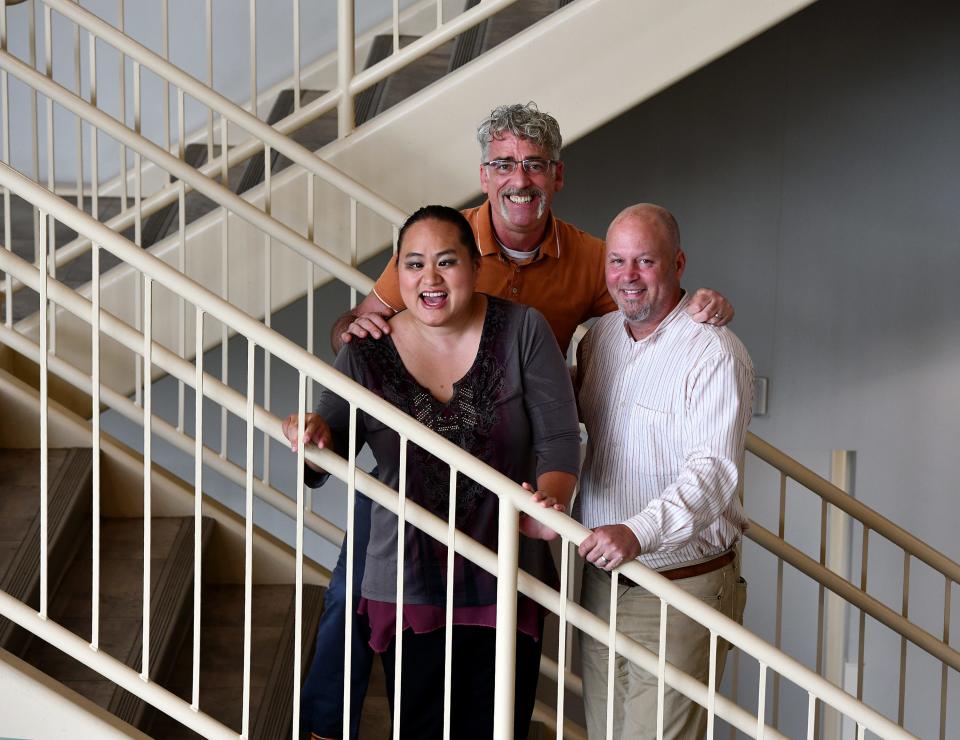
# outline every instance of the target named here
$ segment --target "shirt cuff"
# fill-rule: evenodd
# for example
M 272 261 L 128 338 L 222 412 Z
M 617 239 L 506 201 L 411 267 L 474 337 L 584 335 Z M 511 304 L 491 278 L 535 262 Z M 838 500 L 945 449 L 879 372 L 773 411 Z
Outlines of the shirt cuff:
M 654 523 L 642 513 L 623 522 L 633 533 L 640 545 L 640 554 L 647 554 L 656 550 L 660 547 L 661 541 L 660 533 Z

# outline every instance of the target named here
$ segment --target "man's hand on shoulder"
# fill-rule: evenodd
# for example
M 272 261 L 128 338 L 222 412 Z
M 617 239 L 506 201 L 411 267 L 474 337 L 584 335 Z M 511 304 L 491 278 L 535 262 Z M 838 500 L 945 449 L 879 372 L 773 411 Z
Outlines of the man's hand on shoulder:
M 701 288 L 694 293 L 687 306 L 687 311 L 693 320 L 699 323 L 706 323 L 717 326 L 723 326 L 731 322 L 735 313 L 733 307 L 724 296 L 713 290 L 706 288 Z
M 635 559 L 640 553 L 640 544 L 633 532 L 630 528 L 622 524 L 598 526 L 579 546 L 579 554 L 592 564 L 599 568 L 610 571 L 628 561 Z
M 353 337 L 363 338 L 370 337 L 378 340 L 384 335 L 390 333 L 389 320 L 395 313 L 393 309 L 381 301 L 374 293 L 370 293 L 356 308 L 343 314 L 334 324 L 331 334 L 331 346 L 335 353 L 339 352 L 343 345 L 350 342 Z

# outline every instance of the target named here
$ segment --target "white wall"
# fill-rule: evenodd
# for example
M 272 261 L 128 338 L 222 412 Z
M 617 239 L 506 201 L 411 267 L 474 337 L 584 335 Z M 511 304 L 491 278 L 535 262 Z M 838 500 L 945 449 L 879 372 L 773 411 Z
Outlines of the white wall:
M 751 430 L 826 474 L 832 448 L 857 450 L 856 491 L 858 498 L 955 560 L 960 560 L 955 462 L 960 433 L 960 328 L 954 284 L 960 268 L 960 5 L 938 2 L 820 2 L 566 149 L 567 186 L 556 204 L 559 214 L 599 235 L 619 208 L 635 200 L 662 203 L 677 215 L 688 257 L 687 287 L 709 285 L 727 294 L 738 310 L 734 328 L 752 353 L 758 374 L 770 377 L 769 416 L 753 422 Z M 925 738 L 939 734 L 939 666 L 920 652 L 908 652 L 907 727 Z M 899 641 L 877 638 L 867 662 L 867 697 L 896 718 Z M 747 621 L 764 636 L 773 638 L 772 563 L 748 546 L 744 566 L 753 583 Z M 911 570 L 911 617 L 936 635 L 943 627 L 943 581 L 915 562 Z M 871 538 L 871 581 L 887 605 L 899 611 L 903 555 Z M 787 613 L 791 648 L 814 659 L 816 591 L 793 590 Z M 810 518 L 799 514 L 802 498 L 789 493 L 787 527 L 814 558 L 818 556 L 819 506 Z M 777 480 L 766 480 L 764 489 L 747 489 L 747 504 L 775 532 Z M 948 737 L 960 734 L 959 694 L 953 689 Z M 795 692 L 786 703 L 802 714 Z M 852 563 L 859 575 L 859 536 Z M 868 636 L 882 633 L 868 620 Z M 894 652 L 881 656 L 880 643 Z

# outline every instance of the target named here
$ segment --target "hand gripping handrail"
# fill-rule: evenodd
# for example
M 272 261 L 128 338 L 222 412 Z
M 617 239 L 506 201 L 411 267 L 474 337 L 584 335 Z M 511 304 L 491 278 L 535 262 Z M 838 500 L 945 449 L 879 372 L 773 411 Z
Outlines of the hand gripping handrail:
M 490 490 L 512 506 L 542 522 L 576 545 L 583 541 L 591 532 L 564 514 L 538 506 L 524 489 L 500 472 L 480 462 L 458 446 L 425 427 L 367 389 L 334 370 L 325 363 L 151 255 L 131 245 L 119 235 L 9 167 L 0 164 L 0 183 L 79 233 L 86 233 L 91 239 L 139 271 L 242 334 L 362 410 L 372 414 L 409 439 Z M 635 561 L 618 569 L 643 587 L 806 690 L 808 694 L 842 711 L 867 729 L 886 737 L 910 737 L 903 729 L 722 614 L 710 608 L 662 576 Z M 41 288 L 39 271 L 11 253 L 0 251 L 0 265 L 37 289 Z M 408 501 L 407 519 L 428 533 L 445 538 L 447 523 Z M 355 471 L 358 488 L 382 504 L 396 506 L 396 493 L 361 471 Z M 326 450 L 310 450 L 310 459 L 344 480 L 349 477 L 347 462 Z M 458 535 L 453 547 L 470 559 L 489 570 L 484 548 Z M 251 413 L 254 424 L 276 438 L 282 433 L 277 419 L 260 408 Z M 632 659 L 634 642 L 618 634 L 616 648 Z M 518 583 L 524 593 L 539 591 L 537 582 L 521 573 Z M 581 628 L 593 632 L 581 610 L 572 603 L 567 609 L 572 621 L 584 618 Z M 47 280 L 53 301 L 59 298 L 56 281 Z M 560 596 L 543 584 L 539 584 L 557 600 Z M 600 621 L 599 633 L 602 638 L 606 625 Z M 156 363 L 162 366 L 160 352 Z M 723 702 L 717 697 L 718 710 Z

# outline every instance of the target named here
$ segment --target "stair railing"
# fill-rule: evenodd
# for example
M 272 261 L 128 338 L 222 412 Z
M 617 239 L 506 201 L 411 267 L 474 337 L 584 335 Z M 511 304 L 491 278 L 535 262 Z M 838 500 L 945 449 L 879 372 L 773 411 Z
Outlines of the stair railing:
M 759 460 L 773 468 L 779 478 L 777 531 L 773 532 L 752 520 L 745 536 L 777 557 L 775 645 L 781 645 L 783 613 L 784 562 L 812 578 L 819 583 L 816 658 L 818 674 L 824 658 L 824 589 L 829 590 L 858 611 L 856 674 L 856 695 L 859 700 L 864 696 L 867 615 L 896 633 L 900 641 L 897 716 L 899 725 L 904 723 L 907 673 L 907 645 L 911 644 L 926 652 L 941 664 L 939 701 L 940 737 L 947 738 L 948 670 L 960 671 L 960 653 L 950 645 L 952 587 L 960 581 L 960 564 L 947 557 L 819 475 L 752 433 L 747 434 L 747 450 Z M 911 562 L 915 560 L 926 565 L 943 579 L 943 622 L 941 636 L 937 637 L 909 619 Z M 787 541 L 787 493 L 790 480 L 820 498 L 819 537 L 819 559 L 814 559 Z M 902 551 L 901 609 L 899 613 L 869 593 L 869 549 L 872 534 Z M 841 511 L 860 525 L 860 564 L 859 584 L 853 583 L 846 574 L 833 572 L 826 564 L 828 522 L 834 509 Z M 774 726 L 779 712 L 779 680 L 777 676 L 773 682 Z M 890 634 L 881 632 L 877 635 L 878 643 Z
M 282 440 L 280 421 L 254 404 L 255 347 L 259 346 L 298 371 L 299 410 L 306 409 L 305 387 L 308 377 L 348 400 L 353 421 L 359 409 L 372 414 L 399 432 L 402 452 L 409 440 L 450 464 L 452 473 L 462 472 L 500 497 L 499 551 L 495 554 L 454 530 L 455 515 L 445 522 L 357 469 L 352 437 L 356 430 L 353 423 L 347 461 L 326 450 L 298 450 L 296 569 L 298 622 L 295 631 L 295 666 L 300 666 L 304 507 L 303 462 L 309 459 L 348 484 L 348 533 L 353 529 L 353 502 L 358 490 L 397 514 L 400 528 L 408 522 L 448 545 L 448 558 L 457 552 L 498 576 L 498 603 L 508 606 L 497 610 L 496 667 L 496 738 L 511 737 L 517 591 L 522 592 L 561 616 L 561 641 L 568 621 L 631 660 L 658 676 L 661 686 L 672 686 L 707 708 L 710 731 L 717 716 L 751 736 L 781 736 L 764 721 L 767 670 L 779 672 L 807 692 L 810 722 L 821 702 L 856 720 L 858 726 L 886 737 L 909 737 L 901 728 L 656 573 L 633 561 L 618 570 L 661 598 L 663 620 L 669 604 L 708 627 L 713 661 L 718 639 L 725 639 L 759 660 L 758 712 L 755 716 L 718 694 L 713 678 L 707 687 L 671 666 L 574 603 L 518 569 L 519 515 L 523 511 L 561 534 L 563 547 L 561 580 L 569 579 L 569 551 L 590 533 L 567 516 L 532 504 L 529 494 L 506 477 L 482 463 L 249 316 L 13 170 L 0 165 L 0 184 L 38 207 L 47 223 L 47 214 L 93 239 L 95 255 L 101 246 L 143 274 L 146 310 L 141 341 L 99 309 L 96 272 L 90 301 L 71 293 L 47 274 L 44 260 L 38 268 L 0 249 L 0 268 L 15 275 L 41 297 L 40 370 L 41 428 L 41 606 L 39 615 L 3 594 L 0 612 L 115 680 L 121 686 L 194 728 L 218 737 L 222 732 L 199 711 L 199 629 L 194 625 L 194 705 L 172 698 L 149 681 L 149 588 L 144 589 L 143 650 L 140 676 L 108 659 L 50 622 L 47 612 L 45 467 L 47 454 L 46 417 L 48 363 L 45 326 L 48 299 L 64 305 L 75 301 L 81 317 L 91 323 L 91 340 L 95 345 L 117 328 L 115 339 L 141 351 L 146 367 L 144 397 L 144 494 L 145 543 L 144 582 L 149 585 L 149 558 L 151 454 L 151 365 L 164 366 L 168 354 L 152 338 L 152 291 L 155 283 L 195 304 L 196 337 L 202 340 L 206 315 L 228 324 L 247 341 L 247 386 L 243 398 L 224 398 L 230 410 L 246 420 L 246 484 L 244 705 L 241 735 L 246 735 L 250 725 L 249 692 L 253 522 L 254 430 Z M 200 351 L 195 361 L 196 438 L 203 439 L 201 403 L 208 394 Z M 348 548 L 346 602 L 352 603 L 353 552 Z M 99 403 L 99 367 L 95 363 L 90 374 L 93 403 Z M 196 466 L 196 518 L 201 514 L 202 464 Z M 96 553 L 92 597 L 99 598 Z M 349 723 L 350 689 L 346 689 L 344 716 Z M 450 673 L 445 680 L 445 701 L 449 703 Z M 299 672 L 296 668 L 294 696 L 299 696 Z M 347 656 L 345 684 L 349 688 L 350 662 Z M 345 640 L 350 643 L 351 622 L 347 621 Z M 397 635 L 397 650 L 402 649 L 402 633 Z M 616 571 L 610 587 L 617 591 Z M 447 598 L 448 621 L 453 600 Z M 403 697 L 398 675 L 397 695 Z M 295 727 L 299 709 L 294 702 Z M 93 439 L 95 459 L 99 441 Z

